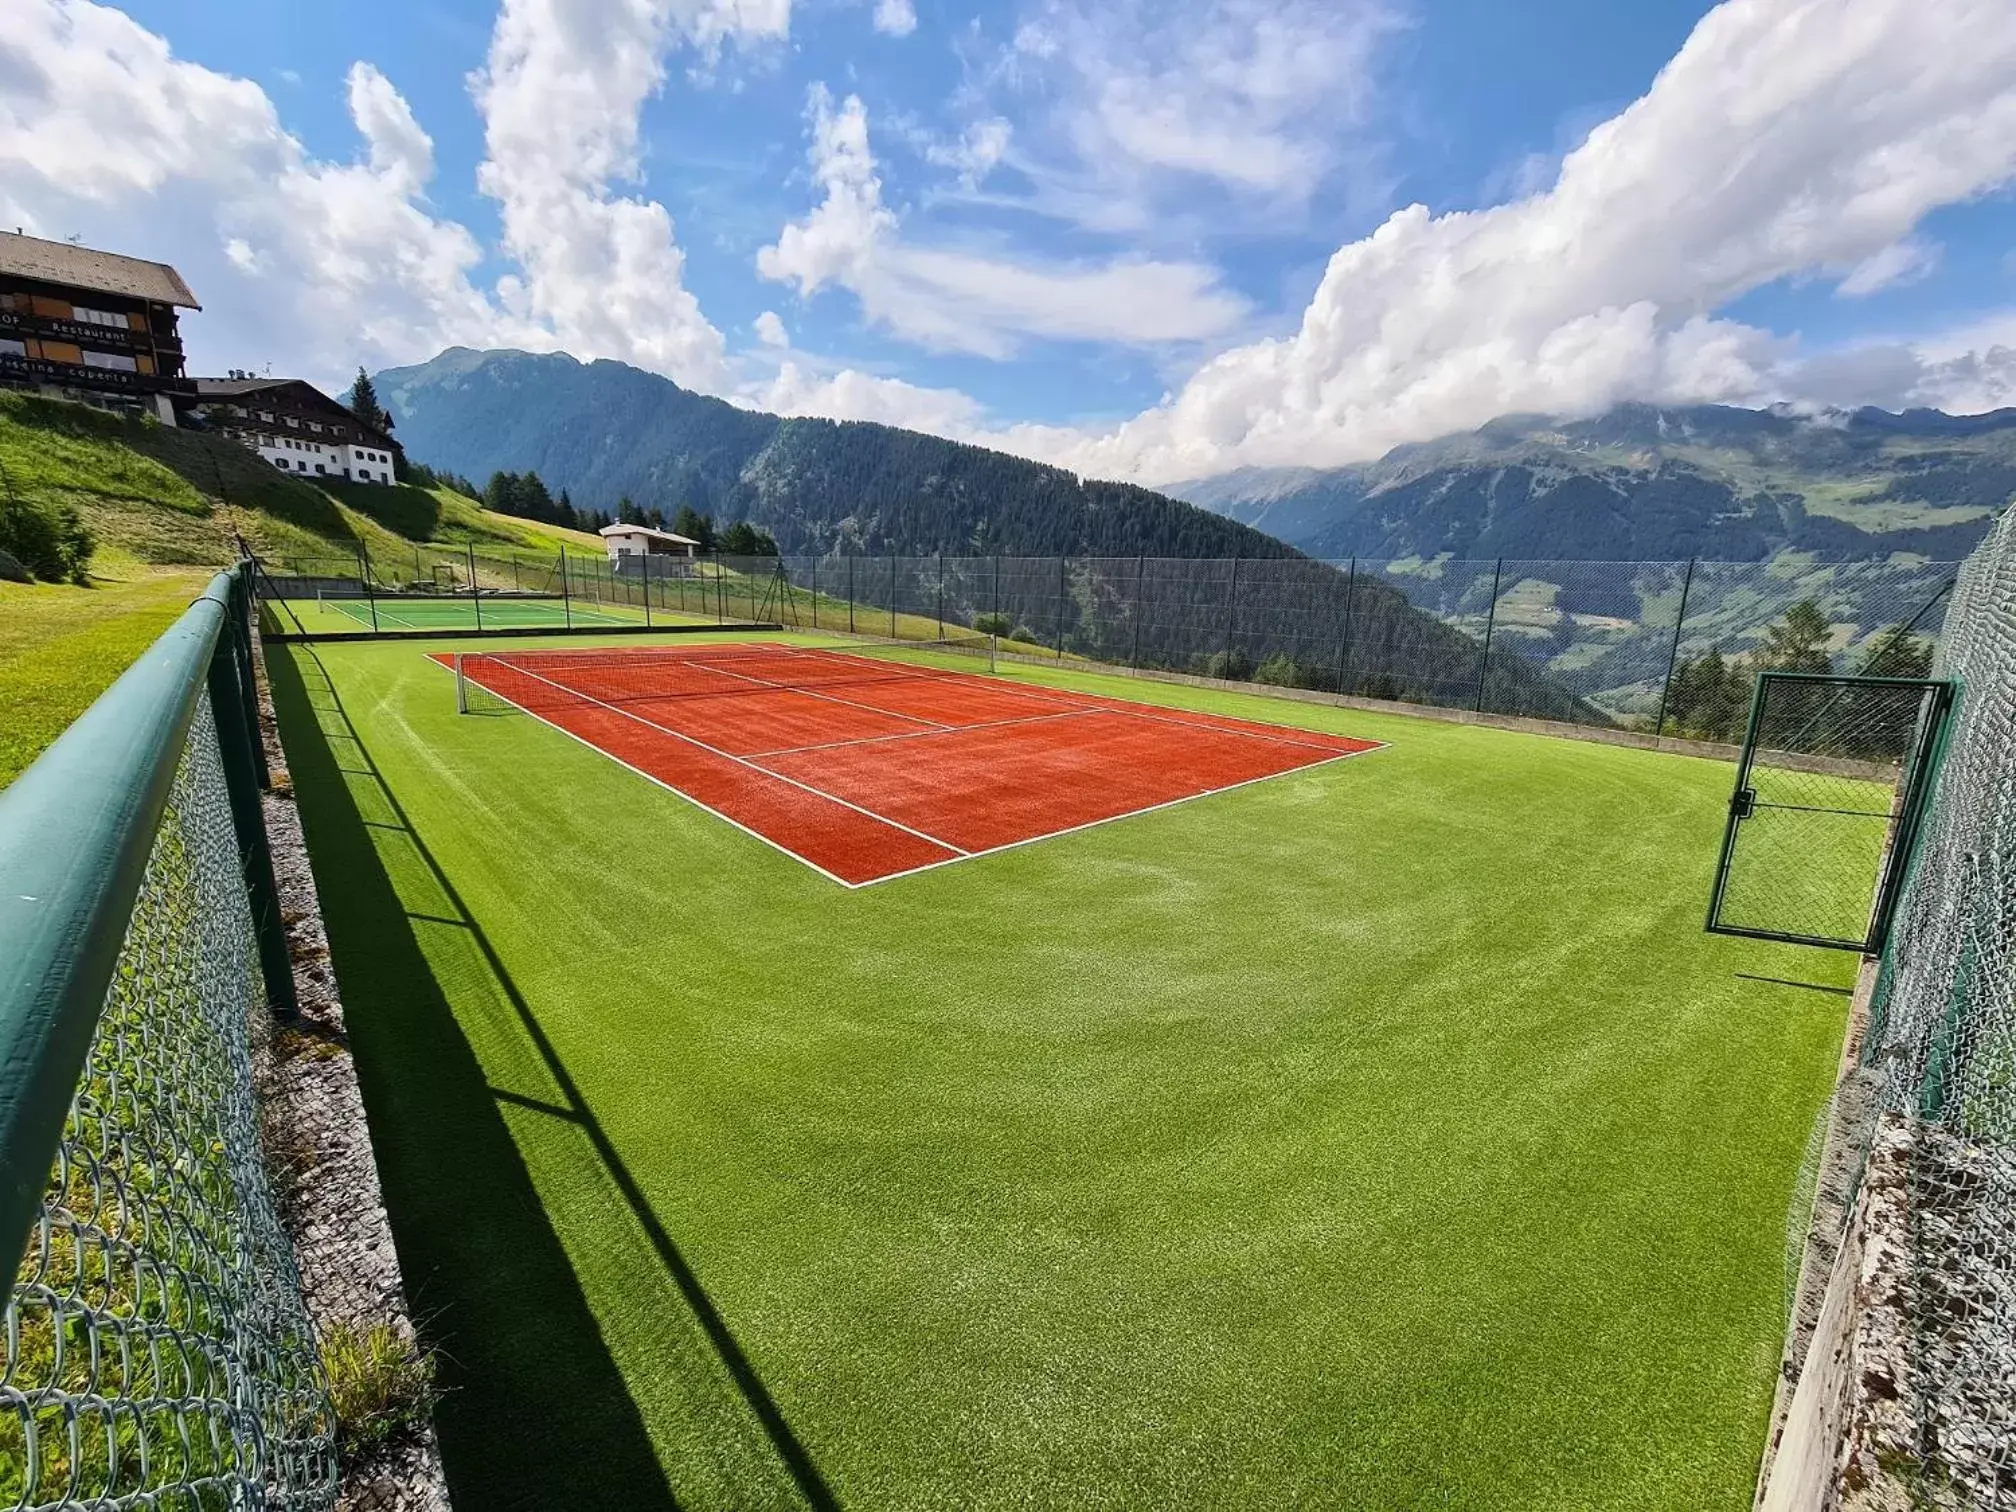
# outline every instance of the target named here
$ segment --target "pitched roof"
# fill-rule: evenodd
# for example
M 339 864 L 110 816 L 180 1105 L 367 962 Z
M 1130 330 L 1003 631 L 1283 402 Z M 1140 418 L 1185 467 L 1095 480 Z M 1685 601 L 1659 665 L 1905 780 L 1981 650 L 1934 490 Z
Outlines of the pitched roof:
M 391 435 L 359 420 L 347 407 L 304 380 L 289 378 L 199 378 L 194 378 L 198 401 L 222 401 L 243 400 L 256 395 L 278 396 L 284 391 L 294 391 L 286 397 L 330 416 L 353 424 L 379 444 L 403 451 L 403 444 Z
M 686 545 L 699 545 L 698 541 L 673 532 L 637 524 L 616 523 L 602 528 L 597 533 L 605 537 L 619 534 L 630 535 L 639 535 Z
M 237 379 L 199 378 L 193 379 L 200 397 L 240 397 L 258 392 L 284 388 L 301 380 L 267 378 Z
M 0 232 L 0 273 L 62 285 L 122 295 L 192 309 L 202 308 L 177 271 L 169 265 L 13 232 Z

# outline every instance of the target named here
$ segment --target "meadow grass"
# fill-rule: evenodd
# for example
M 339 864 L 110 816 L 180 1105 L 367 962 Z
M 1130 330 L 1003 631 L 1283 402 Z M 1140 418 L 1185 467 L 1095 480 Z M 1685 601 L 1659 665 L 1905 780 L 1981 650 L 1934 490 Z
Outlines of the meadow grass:
M 405 1276 L 442 1356 L 439 1425 L 458 1505 L 995 1507 L 1742 1508 L 1748 1504 L 1781 1342 L 1787 1203 L 1840 1047 L 1850 959 L 1701 932 L 1732 769 L 1704 760 L 1034 667 L 1013 676 L 1391 741 L 1375 754 L 852 893 L 529 718 L 458 718 L 436 642 L 273 647 L 271 673 Z
M 101 553 L 100 570 L 91 587 L 0 582 L 0 787 L 10 782 L 179 617 L 212 576 L 202 571 L 150 568 Z

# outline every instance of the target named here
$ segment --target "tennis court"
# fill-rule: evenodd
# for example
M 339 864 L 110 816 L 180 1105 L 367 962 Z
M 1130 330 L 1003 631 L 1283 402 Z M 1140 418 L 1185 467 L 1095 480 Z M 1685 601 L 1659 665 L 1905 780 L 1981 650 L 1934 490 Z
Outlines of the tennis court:
M 490 629 L 560 629 L 589 626 L 611 627 L 643 624 L 643 612 L 637 607 L 554 595 L 465 593 L 452 595 L 385 595 L 369 597 L 326 595 L 317 600 L 321 606 L 355 622 L 361 629 L 459 633 Z
M 760 641 L 681 648 L 554 650 L 435 656 L 457 671 L 464 709 L 522 711 L 550 724 L 847 886 L 860 886 L 1013 847 L 1364 753 L 1377 742 L 986 677 L 991 649 L 977 640 L 823 648 Z

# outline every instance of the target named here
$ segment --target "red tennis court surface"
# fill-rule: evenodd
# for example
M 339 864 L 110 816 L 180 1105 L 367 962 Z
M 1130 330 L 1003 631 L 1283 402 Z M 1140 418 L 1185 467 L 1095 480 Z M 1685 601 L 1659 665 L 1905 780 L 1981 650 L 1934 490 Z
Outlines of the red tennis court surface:
M 466 682 L 579 739 L 849 887 L 876 882 L 1348 757 L 1378 747 L 1374 742 L 1052 689 L 859 652 L 744 641 L 687 648 L 536 650 L 464 655 Z

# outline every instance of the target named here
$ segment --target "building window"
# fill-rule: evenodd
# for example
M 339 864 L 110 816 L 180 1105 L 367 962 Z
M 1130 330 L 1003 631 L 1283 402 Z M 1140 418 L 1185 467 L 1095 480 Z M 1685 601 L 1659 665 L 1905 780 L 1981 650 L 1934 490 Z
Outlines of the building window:
M 257 413 L 257 418 L 261 421 L 269 424 L 273 422 L 275 416 L 270 412 L 266 412 L 262 411 Z
M 315 465 L 315 470 L 317 474 L 324 474 L 326 470 L 323 464 L 318 461 Z
M 287 426 L 298 428 L 300 422 L 296 417 L 290 416 L 285 416 L 283 421 Z
M 308 423 L 310 430 L 318 434 L 322 433 L 323 427 L 320 423 L 312 421 Z
M 128 372 L 138 372 L 136 358 L 129 354 L 120 354 L 99 352 L 86 349 L 81 354 L 85 365 L 94 368 L 116 370 Z
M 9 338 L 0 337 L 0 356 L 26 357 L 25 341 Z
M 119 313 L 77 306 L 73 306 L 72 319 L 79 323 L 118 329 L 131 329 L 127 317 Z

